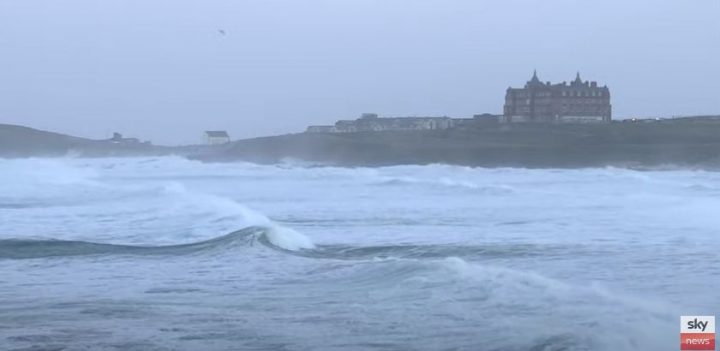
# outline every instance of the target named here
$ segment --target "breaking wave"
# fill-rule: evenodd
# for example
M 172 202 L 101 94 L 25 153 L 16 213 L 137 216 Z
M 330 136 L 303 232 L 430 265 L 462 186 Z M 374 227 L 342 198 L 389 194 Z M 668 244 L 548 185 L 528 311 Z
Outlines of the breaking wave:
M 174 245 L 152 246 L 112 244 L 73 240 L 0 239 L 0 259 L 21 259 L 97 255 L 182 255 L 218 249 L 226 249 L 235 247 L 250 246 L 258 243 L 288 251 L 307 249 L 312 249 L 314 245 L 311 240 L 302 234 L 291 229 L 278 226 L 266 227 L 253 226 L 220 237 L 193 243 Z
M 266 226 L 251 226 L 216 238 L 190 243 L 171 245 L 132 245 L 92 242 L 79 240 L 37 239 L 0 239 L 0 259 L 21 259 L 97 255 L 183 255 L 201 252 L 259 245 L 283 253 L 306 258 L 344 260 L 404 259 L 442 259 L 450 257 L 469 257 L 489 259 L 497 258 L 547 256 L 567 254 L 570 249 L 573 253 L 591 254 L 590 252 L 582 253 L 581 247 L 543 246 L 523 244 L 451 245 L 447 244 L 431 245 L 392 245 L 358 246 L 335 244 L 315 245 L 311 239 L 294 229 L 270 223 Z

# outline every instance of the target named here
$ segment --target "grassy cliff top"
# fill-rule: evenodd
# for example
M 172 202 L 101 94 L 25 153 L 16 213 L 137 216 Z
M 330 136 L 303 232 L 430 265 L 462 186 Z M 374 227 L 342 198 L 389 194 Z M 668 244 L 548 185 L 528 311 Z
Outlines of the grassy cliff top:
M 626 166 L 661 165 L 665 164 L 706 166 L 717 163 L 720 156 L 720 119 L 696 119 L 631 122 L 618 122 L 600 125 L 578 125 L 520 124 L 488 126 L 469 129 L 459 129 L 424 131 L 345 133 L 306 133 L 241 140 L 199 157 L 211 161 L 223 161 L 242 160 L 258 162 L 277 162 L 287 157 L 338 165 L 378 165 L 444 163 L 474 166 L 551 167 L 578 167 L 611 165 Z

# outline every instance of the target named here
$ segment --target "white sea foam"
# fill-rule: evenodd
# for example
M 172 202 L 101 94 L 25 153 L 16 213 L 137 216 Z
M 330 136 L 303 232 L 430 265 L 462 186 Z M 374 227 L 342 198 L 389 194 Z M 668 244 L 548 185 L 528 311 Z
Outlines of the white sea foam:
M 278 225 L 275 224 L 270 226 L 266 234 L 267 239 L 273 244 L 284 249 L 294 251 L 302 249 L 311 249 L 316 247 L 311 240 L 306 236 L 291 228 Z
M 658 335 L 657 330 L 666 330 L 675 326 L 677 315 L 682 312 L 667 304 L 651 298 L 618 294 L 596 283 L 576 285 L 543 276 L 534 272 L 517 270 L 468 262 L 459 258 L 449 258 L 439 262 L 441 266 L 460 276 L 464 280 L 470 281 L 467 285 L 480 284 L 487 295 L 485 301 L 488 306 L 498 309 L 498 314 L 505 314 L 510 319 L 523 319 L 513 315 L 513 310 L 541 310 L 552 311 L 542 316 L 520 322 L 526 325 L 533 325 L 537 336 L 559 334 L 567 330 L 573 330 L 574 337 L 586 345 L 575 345 L 570 348 L 585 348 L 595 350 L 612 350 L 665 349 L 672 339 L 670 335 Z

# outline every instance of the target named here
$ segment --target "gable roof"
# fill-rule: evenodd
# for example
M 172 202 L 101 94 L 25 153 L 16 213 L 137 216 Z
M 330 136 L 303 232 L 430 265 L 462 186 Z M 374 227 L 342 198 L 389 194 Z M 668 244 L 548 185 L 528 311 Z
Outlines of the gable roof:
M 211 137 L 225 137 L 229 138 L 229 136 L 227 132 L 225 131 L 205 131 L 206 136 Z

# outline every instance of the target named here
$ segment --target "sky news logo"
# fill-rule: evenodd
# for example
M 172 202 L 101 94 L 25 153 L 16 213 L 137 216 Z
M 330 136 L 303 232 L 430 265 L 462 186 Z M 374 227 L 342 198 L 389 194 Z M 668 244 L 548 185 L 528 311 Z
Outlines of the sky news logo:
M 680 350 L 700 350 L 715 351 L 715 316 L 681 316 L 681 344 Z

